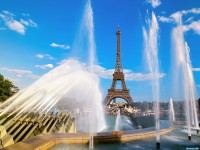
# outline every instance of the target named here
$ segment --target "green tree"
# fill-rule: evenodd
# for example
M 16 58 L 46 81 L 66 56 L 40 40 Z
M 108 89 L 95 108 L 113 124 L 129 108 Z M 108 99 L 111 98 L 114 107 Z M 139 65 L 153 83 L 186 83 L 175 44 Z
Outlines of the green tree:
M 13 95 L 20 90 L 19 89 L 19 88 L 15 86 L 12 82 L 7 79 L 5 79 L 3 75 L 0 74 L 0 102 L 3 102 L 7 99 Z

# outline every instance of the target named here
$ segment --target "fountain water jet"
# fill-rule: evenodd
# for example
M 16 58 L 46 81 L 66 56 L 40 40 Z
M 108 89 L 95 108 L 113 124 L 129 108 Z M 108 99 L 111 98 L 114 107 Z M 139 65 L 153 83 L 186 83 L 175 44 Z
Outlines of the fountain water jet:
M 194 79 L 192 70 L 192 66 L 190 58 L 190 50 L 188 45 L 186 41 L 185 43 L 186 55 L 186 62 L 187 60 L 186 66 L 186 70 L 188 71 L 186 71 L 188 75 L 187 79 L 188 83 L 187 82 L 188 86 L 188 89 L 186 89 L 190 91 L 188 91 L 190 96 L 189 99 L 190 97 L 191 116 L 192 122 L 191 122 L 194 127 L 199 128 L 198 121 L 198 119 L 196 107 L 196 101 L 195 103 L 196 97 L 196 92 Z
M 91 2 L 91 0 L 86 0 L 86 3 L 84 7 L 83 15 L 81 19 L 80 26 L 78 30 L 78 33 L 75 39 L 73 46 L 72 56 L 80 58 L 78 59 L 83 61 L 87 60 L 87 63 L 90 67 L 91 72 L 93 72 L 93 67 L 96 62 L 97 64 L 96 52 L 96 48 L 94 32 L 94 25 L 93 12 Z
M 155 15 L 153 11 L 152 13 L 152 17 L 151 21 L 149 18 L 147 21 L 147 29 L 143 28 L 144 39 L 145 43 L 145 53 L 147 64 L 149 71 L 152 75 L 152 92 L 153 100 L 155 100 L 154 107 L 155 112 L 156 130 L 156 144 L 157 148 L 160 148 L 160 120 L 159 111 L 160 113 L 159 104 L 159 76 L 159 69 L 158 50 L 158 44 L 157 46 L 158 40 L 158 29 L 159 29 L 157 20 Z
M 115 129 L 113 130 L 118 131 L 120 130 L 120 126 L 121 118 L 120 109 L 117 110 L 117 117 L 116 118 Z
M 95 54 L 96 50 L 94 36 L 94 25 L 93 16 L 93 12 L 91 4 L 91 0 L 87 0 L 86 5 L 84 10 L 84 14 L 83 19 L 85 21 L 82 21 L 88 34 L 88 43 L 89 59 L 89 68 L 91 73 L 93 73 L 93 67 L 95 63 L 96 58 Z M 95 108 L 92 104 L 91 109 L 91 111 L 89 116 L 90 128 L 90 136 L 89 149 L 92 150 L 94 149 L 93 142 L 93 138 L 94 126 L 93 128 L 95 122 L 94 121 L 96 116 L 93 115 L 94 110 L 95 112 Z
M 94 131 L 99 131 L 106 126 L 105 125 L 103 114 L 103 108 L 101 104 L 102 96 L 99 87 L 99 80 L 97 76 L 89 72 L 90 69 L 84 64 L 81 64 L 78 60 L 70 59 L 63 64 L 57 67 L 46 74 L 28 88 L 24 90 L 24 92 L 15 97 L 11 103 L 7 105 L 2 105 L 6 108 L 1 108 L 2 110 L 1 115 L 11 112 L 11 114 L 18 113 L 18 115 L 25 113 L 35 112 L 36 113 L 44 113 L 42 112 L 48 113 L 54 105 L 60 101 L 67 105 L 65 109 L 73 110 L 77 107 L 82 108 L 89 108 L 93 105 L 95 108 L 95 112 L 94 110 L 92 114 L 95 116 L 92 118 L 97 123 L 94 128 Z
M 174 58 L 173 67 L 174 67 L 176 78 L 174 78 L 178 80 L 176 82 L 178 85 L 178 81 L 182 83 L 182 90 L 184 91 L 185 109 L 186 118 L 188 131 L 188 139 L 191 140 L 191 127 L 192 125 L 196 127 L 195 128 L 199 129 L 197 114 L 195 98 L 196 100 L 196 92 L 194 80 L 190 58 L 189 52 L 190 52 L 188 45 L 185 41 L 184 38 L 184 28 L 182 25 L 182 20 L 181 15 L 177 26 L 177 27 L 174 28 L 172 32 L 172 38 L 174 53 L 173 52 Z
M 174 111 L 173 102 L 172 98 L 170 98 L 169 111 L 169 117 L 171 121 L 171 123 L 172 125 L 175 120 L 175 116 Z

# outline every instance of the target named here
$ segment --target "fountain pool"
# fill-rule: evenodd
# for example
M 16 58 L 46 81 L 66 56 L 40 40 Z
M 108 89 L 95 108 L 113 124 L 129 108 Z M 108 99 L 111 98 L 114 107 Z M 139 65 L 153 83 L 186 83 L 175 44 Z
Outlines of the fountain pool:
M 167 149 L 165 150 L 172 149 L 177 149 L 184 150 L 187 148 L 196 148 L 196 149 L 200 148 L 200 143 L 199 145 L 200 137 L 200 136 L 196 134 L 196 131 L 192 132 L 192 141 L 188 141 L 187 136 L 187 130 L 186 126 L 174 125 L 174 128 L 172 132 L 160 136 L 162 142 L 161 143 L 161 149 Z M 127 150 L 132 149 L 147 150 L 145 149 L 151 150 L 156 149 L 156 145 L 152 143 L 156 143 L 156 139 L 154 138 L 148 138 L 150 139 L 139 140 L 126 142 L 114 143 L 94 143 L 94 149 L 97 150 L 103 150 L 101 149 L 108 150 L 114 149 L 117 150 Z M 81 150 L 88 150 L 89 145 L 85 144 L 60 144 L 58 145 L 53 146 L 55 147 L 50 148 L 50 150 Z M 130 131 L 128 126 L 128 131 L 126 132 L 130 133 L 133 132 L 137 133 L 151 131 L 155 131 L 155 127 L 153 127 L 142 129 L 134 129 Z M 170 122 L 167 120 L 161 120 L 160 125 L 162 130 L 162 128 L 170 127 L 169 126 Z M 110 119 L 112 123 L 116 118 L 115 119 L 113 115 L 112 117 L 114 118 Z

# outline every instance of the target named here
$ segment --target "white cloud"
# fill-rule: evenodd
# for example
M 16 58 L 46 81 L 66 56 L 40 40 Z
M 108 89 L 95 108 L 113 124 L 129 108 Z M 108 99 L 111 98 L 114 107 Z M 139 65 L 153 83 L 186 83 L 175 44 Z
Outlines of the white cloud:
M 101 78 L 112 78 L 112 74 L 114 73 L 114 69 L 107 69 L 103 67 L 98 65 L 94 65 L 93 68 L 94 73 L 96 74 Z
M 157 7 L 161 4 L 160 0 L 152 0 L 152 6 L 153 8 Z
M 68 45 L 61 44 L 51 43 L 50 46 L 53 47 L 57 47 L 63 49 L 70 49 L 70 46 Z
M 128 69 L 124 69 L 123 71 L 125 75 L 125 79 L 131 81 L 142 81 L 151 80 L 155 78 L 162 78 L 167 74 L 162 73 L 154 75 L 152 74 L 151 74 L 135 73 Z M 94 73 L 95 73 L 101 78 L 112 79 L 113 77 L 114 69 L 107 69 L 101 66 L 97 65 L 96 64 L 93 68 Z
M 6 67 L 4 67 L 0 68 L 0 69 L 8 72 L 13 73 L 17 75 L 23 75 L 32 74 L 32 72 L 28 70 L 12 69 L 10 69 Z
M 186 10 L 178 11 L 172 14 L 168 17 L 163 16 L 159 16 L 159 20 L 162 22 L 170 23 L 175 22 L 173 21 L 179 22 L 183 15 L 194 14 L 200 14 L 200 8 L 193 8 L 189 10 Z M 188 22 L 192 21 L 194 17 L 192 17 L 194 16 L 190 17 L 185 21 Z
M 188 13 L 196 14 L 200 14 L 200 8 L 193 8 L 189 10 L 182 10 L 181 13 L 185 15 L 190 14 Z
M 170 17 L 176 19 L 174 20 L 179 21 L 180 17 L 184 16 L 182 15 L 195 14 L 200 14 L 200 8 L 193 8 L 189 10 L 176 11 L 178 12 L 173 13 Z
M 6 15 L 11 16 L 16 16 L 14 14 L 8 11 L 4 10 L 5 11 L 1 11 Z
M 37 54 L 34 56 L 40 59 L 42 59 L 46 57 L 47 58 L 52 60 L 53 59 L 54 59 L 51 55 L 47 54 Z
M 29 22 L 22 19 L 20 19 L 20 22 L 26 26 L 29 26 Z
M 166 74 L 162 73 L 154 75 L 152 74 L 135 73 L 132 70 L 128 69 L 123 69 L 123 72 L 125 76 L 125 79 L 131 81 L 144 81 L 151 80 L 155 78 L 162 78 L 166 76 Z M 94 73 L 100 78 L 108 79 L 112 79 L 113 78 L 113 74 L 115 69 L 107 69 L 99 65 L 94 65 L 93 68 L 92 67 Z M 65 63 L 69 61 L 67 60 L 63 60 L 57 64 L 62 65 Z M 84 67 L 87 69 L 89 69 L 85 63 Z
M 37 28 L 38 27 L 37 22 L 36 24 L 33 20 L 29 19 L 28 22 L 29 20 L 29 24 L 32 28 L 33 27 Z
M 157 74 L 150 74 L 136 73 L 128 73 L 130 74 L 125 74 L 126 81 L 127 80 L 142 81 L 155 79 L 156 78 L 162 78 L 167 75 L 163 73 Z
M 40 76 L 33 74 L 32 71 L 28 70 L 14 69 L 13 69 L 6 67 L 2 67 L 1 69 L 0 67 L 1 72 L 4 76 L 5 77 L 7 78 L 14 83 L 14 85 L 18 86 L 21 90 L 22 89 L 26 87 L 32 83 L 33 82 L 40 77 Z
M 163 73 L 157 74 L 152 74 L 136 73 L 129 69 L 123 69 L 123 72 L 125 76 L 125 79 L 131 81 L 144 81 L 151 80 L 157 78 L 162 78 L 166 76 L 167 75 Z M 97 75 L 99 78 L 106 79 L 111 79 L 113 78 L 113 74 L 115 70 L 116 69 L 107 69 L 99 65 L 94 65 L 92 69 L 93 69 L 93 73 Z M 68 60 L 66 59 L 64 60 L 63 60 L 58 63 L 60 65 L 64 65 L 62 64 L 68 63 Z M 82 67 L 89 70 L 91 69 L 85 64 L 84 63 Z
M 200 8 L 192 8 L 194 9 L 186 10 L 178 11 L 172 14 L 168 17 L 162 16 L 158 16 L 159 21 L 167 23 L 172 23 L 176 22 L 177 23 L 182 22 L 182 17 L 183 15 L 194 14 L 200 14 Z M 184 25 L 182 26 L 185 32 L 188 31 L 193 30 L 195 33 L 200 35 L 200 20 L 196 21 L 192 21 L 194 20 L 194 16 L 187 18 L 182 24 Z M 191 24 L 188 24 L 189 23 Z
M 36 23 L 30 19 L 29 19 L 26 21 L 22 19 L 20 19 L 20 22 L 26 26 L 35 27 L 36 29 L 38 25 L 36 24 L 38 23 Z
M 185 25 L 185 29 L 184 27 L 185 31 L 193 30 L 195 33 L 200 35 L 200 20 L 196 21 L 194 21 L 190 24 L 186 26 Z
M 22 19 L 17 19 L 15 15 L 14 14 L 10 12 L 5 10 L 4 12 L 3 10 L 1 14 L 0 12 L 0 20 L 4 22 L 5 26 L 6 26 L 11 30 L 18 32 L 20 34 L 24 35 L 27 29 L 26 27 L 32 27 L 36 28 L 38 26 L 37 23 L 36 23 L 30 19 L 26 20 L 21 18 Z
M 161 3 L 161 1 L 159 0 L 146 0 L 146 2 L 151 3 L 152 7 L 154 8 L 158 7 Z
M 1 67 L 0 70 L 7 72 L 11 74 L 13 74 L 17 76 L 17 77 L 21 77 L 26 76 L 32 79 L 35 79 L 40 77 L 41 76 L 35 75 L 31 72 L 33 71 L 27 70 L 16 69 L 12 69 L 5 67 Z
M 200 69 L 200 68 L 192 68 L 193 71 L 198 71 L 199 73 Z
M 9 21 L 6 23 L 8 27 L 8 28 L 21 34 L 25 34 L 26 27 L 25 29 L 25 27 L 22 23 L 15 20 L 14 21 L 10 22 L 12 21 Z
M 43 59 L 44 57 L 44 55 L 42 54 L 37 54 L 34 56 L 40 59 Z
M 169 23 L 173 21 L 171 18 L 169 18 L 162 16 L 158 16 L 159 21 Z
M 191 17 L 189 18 L 185 21 L 186 23 L 191 22 L 193 21 L 194 17 Z
M 48 69 L 53 68 L 53 65 L 51 64 L 48 64 L 44 65 L 35 65 L 36 68 L 44 69 Z
M 46 57 L 50 59 L 56 59 L 54 58 L 50 55 L 49 54 L 45 54 Z

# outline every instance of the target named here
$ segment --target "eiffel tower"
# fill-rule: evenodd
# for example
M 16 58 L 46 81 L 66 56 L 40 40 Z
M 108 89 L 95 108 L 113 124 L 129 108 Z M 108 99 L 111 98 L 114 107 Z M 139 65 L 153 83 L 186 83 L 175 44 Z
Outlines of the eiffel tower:
M 122 68 L 121 61 L 120 38 L 121 32 L 119 27 L 116 33 L 117 37 L 117 45 L 116 58 L 115 71 L 114 71 L 112 84 L 110 89 L 108 89 L 108 92 L 106 97 L 105 98 L 104 102 L 105 106 L 109 105 L 109 103 L 117 98 L 121 98 L 125 100 L 128 104 L 131 104 L 133 101 L 130 95 L 129 90 L 130 89 L 127 89 L 124 77 L 124 74 Z M 116 84 L 119 80 L 121 83 L 121 89 L 117 89 L 116 86 Z

